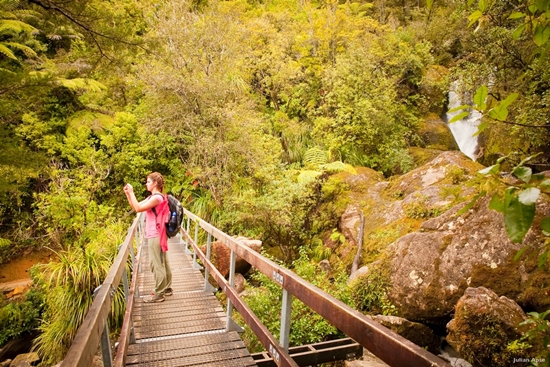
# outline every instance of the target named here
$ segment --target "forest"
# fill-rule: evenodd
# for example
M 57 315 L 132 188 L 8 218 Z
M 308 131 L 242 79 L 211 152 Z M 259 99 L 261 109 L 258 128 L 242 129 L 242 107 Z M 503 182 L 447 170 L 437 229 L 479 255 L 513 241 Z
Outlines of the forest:
M 134 216 L 121 189 L 127 183 L 134 185 L 138 199 L 147 196 L 144 183 L 147 173 L 157 171 L 165 175 L 167 191 L 179 199 L 186 208 L 228 233 L 262 240 L 266 254 L 349 304 L 367 311 L 370 294 L 345 287 L 351 263 L 332 253 L 326 243 L 341 240 L 337 225 L 346 205 L 340 197 L 345 185 L 331 175 L 365 166 L 390 181 L 426 163 L 429 148 L 421 136 L 426 120 L 446 116 L 451 85 L 455 81 L 470 99 L 455 109 L 461 118 L 476 110 L 483 116 L 477 134 L 485 149 L 478 151 L 477 161 L 488 168 L 484 173 L 495 177 L 511 170 L 524 184 L 499 188 L 491 207 L 505 214 L 507 232 L 514 243 L 521 243 L 533 221 L 537 198 L 550 194 L 550 181 L 537 173 L 550 170 L 550 0 L 185 0 L 0 0 L 0 265 L 31 251 L 49 249 L 56 260 L 32 269 L 33 286 L 22 302 L 10 302 L 0 296 L 0 345 L 34 328 L 41 332 L 34 343 L 45 367 L 61 361 L 91 302 L 90 293 L 102 282 Z M 295 344 L 319 341 L 338 332 L 314 318 L 309 319 L 320 326 L 296 325 L 290 340 Z M 315 272 L 315 262 L 327 258 L 338 270 L 331 283 Z M 123 295 L 117 294 L 112 313 L 113 325 L 121 325 Z M 269 292 L 278 293 L 266 285 L 267 292 L 255 298 L 253 307 L 271 307 Z M 375 311 L 391 313 L 392 306 L 382 294 Z M 546 236 L 550 236 L 550 219 L 544 218 L 541 225 Z M 547 264 L 548 249 L 538 258 L 541 268 Z

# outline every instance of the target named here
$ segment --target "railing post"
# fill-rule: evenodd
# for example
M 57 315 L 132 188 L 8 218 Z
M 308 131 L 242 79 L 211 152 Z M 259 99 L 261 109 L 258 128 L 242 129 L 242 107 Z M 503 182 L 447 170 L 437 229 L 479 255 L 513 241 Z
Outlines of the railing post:
M 283 289 L 282 302 L 281 322 L 280 335 L 280 343 L 287 352 L 289 347 L 290 323 L 292 304 L 292 295 L 285 289 Z
M 236 324 L 232 318 L 233 306 L 230 300 L 228 298 L 227 310 L 226 327 L 226 331 L 230 331 L 243 332 L 244 330 L 243 328 Z M 236 262 L 236 253 L 231 249 L 230 261 L 229 284 L 230 287 L 234 287 L 234 282 Z
M 108 319 L 106 319 L 102 334 L 101 335 L 101 343 L 100 341 L 102 355 L 103 365 L 105 367 L 112 367 L 113 360 L 111 344 L 110 341 L 109 336 Z M 101 287 L 101 285 L 94 290 L 93 295 L 95 299 L 95 297 L 99 291 Z M 111 289 L 110 295 L 113 296 L 113 290 Z
M 125 296 L 125 300 L 126 304 L 128 303 L 129 295 L 129 285 L 127 273 L 126 267 L 123 271 L 123 276 L 122 274 L 123 282 L 123 287 Z
M 144 223 L 145 221 L 145 215 L 142 214 L 140 217 L 138 226 L 140 235 L 138 241 L 136 245 L 141 247 L 140 251 L 141 255 L 145 249 L 145 247 L 147 240 L 145 237 Z M 140 272 L 141 274 L 141 267 L 142 261 L 139 261 L 136 268 L 136 266 L 134 266 L 133 271 L 137 271 L 139 275 Z M 139 287 L 136 287 L 134 295 L 134 298 L 137 299 L 140 297 L 139 292 Z
M 198 248 L 198 245 L 199 247 L 198 240 L 199 221 L 195 219 L 195 231 L 194 240 L 195 244 Z M 197 262 L 197 258 L 196 251 L 193 251 L 193 268 L 202 269 L 202 265 L 201 267 Z
M 107 319 L 101 336 L 101 349 L 102 353 L 103 365 L 105 367 L 112 367 L 112 361 L 113 361 L 111 345 L 110 346 L 109 331 L 108 324 Z
M 205 277 L 204 289 L 205 291 L 214 292 L 217 290 L 210 284 L 209 279 L 209 271 L 207 266 L 205 269 L 205 273 L 204 277 Z M 211 251 L 211 242 L 212 237 L 211 233 L 208 233 L 207 244 L 206 257 L 208 261 L 210 261 Z
M 188 256 L 189 255 L 193 253 L 189 250 L 189 245 L 187 237 L 185 237 L 185 252 Z M 189 236 L 190 226 L 190 218 L 191 217 L 187 216 L 187 223 L 186 228 L 186 232 Z

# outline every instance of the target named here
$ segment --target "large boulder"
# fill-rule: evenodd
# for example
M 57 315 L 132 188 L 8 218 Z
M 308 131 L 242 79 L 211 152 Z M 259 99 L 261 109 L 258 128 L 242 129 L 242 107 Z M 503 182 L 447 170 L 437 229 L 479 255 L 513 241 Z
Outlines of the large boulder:
M 443 151 L 452 150 L 459 150 L 458 146 L 447 123 L 435 115 L 431 115 L 420 123 L 419 134 L 422 140 L 422 148 L 434 149 Z
M 504 296 L 499 297 L 495 292 L 483 287 L 477 288 L 467 288 L 456 305 L 454 317 L 447 325 L 448 334 L 446 340 L 454 349 L 475 366 L 486 366 L 503 367 L 512 365 L 516 366 L 526 366 L 530 363 L 518 362 L 529 358 L 528 350 L 518 350 L 514 351 L 507 348 L 508 343 L 520 338 L 525 330 L 520 329 L 519 324 L 526 319 L 526 315 L 516 302 Z
M 348 196 L 349 203 L 339 222 L 340 231 L 344 236 L 346 241 L 336 252 L 341 260 L 347 264 L 351 262 L 356 253 L 360 219 L 360 211 L 364 212 L 364 239 L 375 238 L 383 231 L 391 232 L 400 231 L 399 227 L 417 229 L 422 221 L 448 209 L 449 205 L 458 198 L 463 198 L 473 194 L 473 189 L 465 186 L 464 182 L 473 177 L 477 171 L 483 168 L 480 164 L 473 162 L 459 151 L 449 151 L 440 154 L 427 164 L 389 182 L 384 180 L 382 175 L 370 169 L 358 169 L 356 175 L 347 175 L 344 181 L 350 188 Z
M 542 197 L 537 203 L 537 214 L 534 224 L 521 245 L 511 242 L 504 227 L 503 215 L 489 208 L 490 197 L 479 199 L 474 207 L 462 215 L 456 214 L 465 204 L 458 205 L 441 216 L 428 220 L 421 225 L 421 230 L 402 237 L 391 245 L 390 249 L 394 254 L 391 264 L 391 277 L 392 287 L 388 297 L 399 311 L 400 316 L 414 320 L 440 320 L 449 317 L 453 312 L 456 304 L 468 286 L 482 286 L 498 289 L 499 293 L 532 307 L 543 310 L 547 305 L 549 297 L 541 297 L 542 292 L 550 290 L 549 276 L 536 267 L 536 262 L 541 244 L 540 218 L 550 215 L 550 202 Z M 528 254 L 517 261 L 512 260 L 518 250 L 526 246 L 531 249 Z M 532 288 L 539 279 L 538 297 L 534 296 Z
M 211 255 L 210 259 L 211 261 L 224 277 L 228 277 L 230 269 L 230 259 L 231 251 L 225 244 L 220 241 L 211 242 Z M 262 244 L 261 240 L 255 240 L 242 237 L 234 237 L 256 252 L 260 251 Z M 243 259 L 237 256 L 236 260 L 235 271 L 237 273 L 245 274 L 250 269 L 250 265 Z M 206 254 L 206 245 L 201 246 L 201 251 Z

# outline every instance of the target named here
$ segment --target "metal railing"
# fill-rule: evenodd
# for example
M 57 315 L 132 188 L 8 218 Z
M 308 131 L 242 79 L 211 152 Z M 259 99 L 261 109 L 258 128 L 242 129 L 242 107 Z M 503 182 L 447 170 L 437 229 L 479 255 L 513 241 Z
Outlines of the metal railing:
M 298 366 L 289 353 L 289 342 L 292 300 L 294 296 L 337 328 L 391 366 L 432 366 L 451 367 L 448 363 L 362 314 L 288 270 L 282 267 L 188 211 L 184 209 L 184 220 L 181 230 L 187 252 L 192 253 L 194 266 L 198 266 L 197 256 L 204 266 L 205 276 L 204 290 L 213 290 L 208 280 L 211 275 L 227 296 L 226 331 L 239 331 L 243 330 L 230 318 L 234 308 L 238 311 L 278 366 Z M 104 282 L 98 289 L 91 307 L 71 346 L 61 367 L 89 367 L 101 340 L 104 367 L 121 367 L 125 365 L 128 345 L 134 341 L 132 314 L 134 299 L 139 296 L 136 286 L 141 245 L 135 257 L 133 251 L 134 238 L 137 232 L 139 244 L 144 242 L 142 216 L 138 214 L 132 225 Z M 239 296 L 234 288 L 235 267 L 237 256 L 243 259 L 282 287 L 283 295 L 281 317 L 280 339 L 276 339 L 259 319 Z M 127 304 L 116 355 L 113 362 L 107 322 L 114 291 L 119 285 L 123 278 Z M 229 281 L 224 277 L 210 261 L 212 237 L 221 242 L 231 250 Z M 207 236 L 206 255 L 199 248 L 199 230 L 203 230 Z M 131 254 L 133 274 L 130 286 L 127 285 L 126 262 Z M 193 223 L 194 236 L 191 238 L 191 223 Z
M 127 311 L 131 310 L 131 306 L 134 297 L 130 293 L 130 289 L 128 285 L 128 275 L 125 268 L 130 255 L 134 278 L 138 272 L 136 266 L 137 262 L 134 253 L 134 240 L 137 234 L 139 238 L 138 241 L 143 241 L 144 236 L 142 216 L 138 214 L 129 229 L 124 241 L 117 251 L 119 251 L 103 283 L 94 293 L 94 300 L 65 357 L 60 367 L 90 367 L 101 340 L 101 347 L 104 365 L 108 367 L 112 366 L 112 348 L 109 338 L 108 319 L 115 290 L 119 287 L 122 279 L 127 305 Z
M 230 318 L 234 306 L 271 356 L 278 366 L 297 366 L 288 353 L 292 297 L 295 297 L 320 315 L 337 328 L 389 365 L 397 367 L 406 366 L 418 367 L 431 366 L 451 367 L 448 363 L 378 323 L 301 278 L 289 270 L 282 267 L 230 236 L 185 209 L 186 227 L 183 232 L 186 246 L 190 245 L 194 250 L 194 258 L 199 257 L 205 267 L 205 290 L 207 286 L 209 272 L 228 297 L 226 328 L 231 329 L 234 324 Z M 280 340 L 276 340 L 238 295 L 234 288 L 235 264 L 237 255 L 282 287 L 283 291 L 281 317 Z M 229 281 L 214 267 L 209 258 L 212 236 L 231 250 Z M 206 256 L 197 245 L 199 228 L 205 231 L 208 235 Z M 194 240 L 190 235 L 190 222 L 194 223 Z

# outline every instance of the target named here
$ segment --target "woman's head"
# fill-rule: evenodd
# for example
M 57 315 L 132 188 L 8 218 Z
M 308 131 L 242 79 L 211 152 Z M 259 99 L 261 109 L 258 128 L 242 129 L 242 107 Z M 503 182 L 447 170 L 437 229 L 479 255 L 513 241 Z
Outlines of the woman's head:
M 148 175 L 147 178 L 146 186 L 148 191 L 152 192 L 152 190 L 156 187 L 159 192 L 163 192 L 165 183 L 163 176 L 159 173 L 157 172 L 153 172 Z

